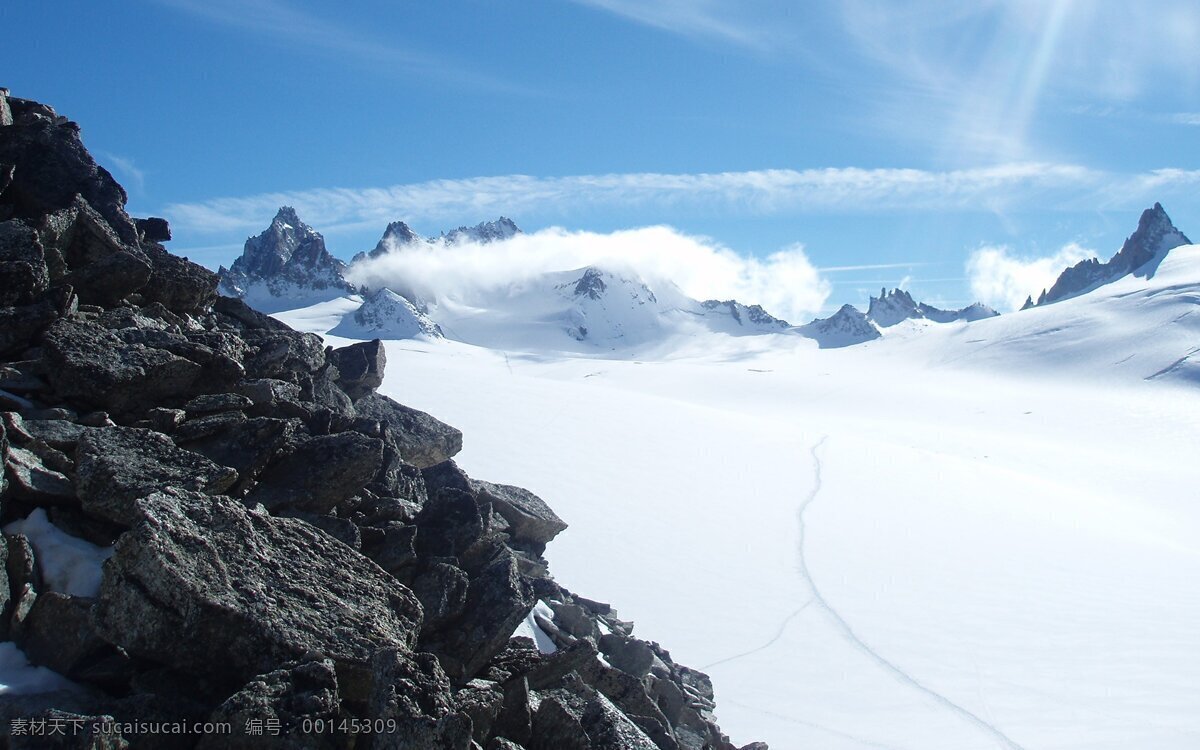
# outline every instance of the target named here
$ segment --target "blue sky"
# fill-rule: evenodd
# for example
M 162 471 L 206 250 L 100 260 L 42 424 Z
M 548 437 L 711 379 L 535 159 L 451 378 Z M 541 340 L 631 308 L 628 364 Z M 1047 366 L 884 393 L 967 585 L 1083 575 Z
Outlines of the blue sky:
M 800 244 L 833 288 L 824 307 L 864 302 L 866 292 L 903 282 L 918 297 L 958 305 L 986 293 L 997 303 L 1089 251 L 1108 257 L 1133 228 L 1140 210 L 1159 199 L 1183 230 L 1199 236 L 1200 7 L 1181 1 L 1052 0 L 798 3 L 773 0 L 486 0 L 315 2 L 299 0 L 132 0 L 108 3 L 13 0 L 0 9 L 6 36 L 0 67 L 12 94 L 46 101 L 82 124 L 85 142 L 129 189 L 131 212 L 172 219 L 175 251 L 212 266 L 235 258 L 245 237 L 266 226 L 279 203 L 293 203 L 341 257 L 373 245 L 389 219 L 404 219 L 426 234 L 506 214 L 528 231 L 553 226 L 602 232 L 661 223 L 754 257 Z

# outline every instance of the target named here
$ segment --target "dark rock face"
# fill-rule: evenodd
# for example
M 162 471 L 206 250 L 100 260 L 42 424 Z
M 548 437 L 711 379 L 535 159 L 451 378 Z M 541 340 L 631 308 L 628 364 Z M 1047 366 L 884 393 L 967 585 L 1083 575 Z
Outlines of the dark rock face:
M 162 487 L 170 487 L 216 494 L 227 490 L 237 478 L 237 471 L 216 464 L 199 454 L 177 448 L 170 439 L 151 430 L 119 427 L 89 429 L 80 439 L 76 454 L 78 495 L 83 508 L 90 514 L 119 524 L 130 525 L 140 518 L 141 513 L 134 507 L 137 500 Z
M 302 522 L 248 510 L 228 499 L 178 491 L 151 495 L 136 504 L 139 523 L 118 542 L 115 555 L 105 569 L 96 621 L 101 634 L 133 655 L 216 680 L 242 682 L 286 662 L 316 653 L 332 660 L 351 682 L 360 681 L 373 652 L 386 646 L 408 648 L 415 640 L 423 614 L 414 595 L 381 569 L 338 541 Z
M 349 745 L 332 730 L 341 716 L 337 677 L 334 663 L 328 660 L 314 660 L 264 674 L 254 678 L 236 693 L 228 698 L 213 713 L 209 721 L 229 723 L 233 730 L 233 736 L 208 735 L 201 742 L 199 748 L 276 748 L 280 750 L 332 750 Z M 265 732 L 268 722 L 277 725 L 278 734 Z M 263 728 L 262 734 L 249 734 L 256 725 Z
M 372 341 L 359 343 L 329 351 L 326 358 L 336 367 L 339 374 L 338 382 L 343 391 L 352 399 L 357 399 L 372 393 L 383 383 L 383 376 L 386 365 L 386 354 L 382 341 L 376 339 Z
M 1048 290 L 1043 290 L 1035 305 L 1030 298 L 1025 307 L 1047 304 L 1083 294 L 1128 274 L 1151 275 L 1167 252 L 1181 245 L 1191 244 L 1190 240 L 1174 226 L 1161 204 L 1155 203 L 1153 207 L 1146 209 L 1140 216 L 1137 229 L 1126 240 L 1119 251 L 1106 263 L 1093 258 L 1082 261 L 1063 271 L 1055 282 Z
M 21 534 L 0 539 L 0 639 L 12 639 L 30 660 L 75 680 L 83 689 L 13 697 L 0 701 L 0 737 L 14 717 L 111 717 L 123 722 L 229 721 L 234 735 L 197 738 L 79 734 L 63 747 L 272 747 L 294 749 L 405 748 L 733 748 L 712 719 L 712 689 L 703 676 L 674 664 L 662 648 L 635 638 L 610 607 L 573 595 L 550 578 L 543 548 L 566 526 L 542 500 L 520 488 L 473 480 L 450 460 L 463 446 L 459 430 L 377 393 L 387 363 L 378 340 L 333 350 L 234 299 L 215 295 L 215 275 L 161 248 L 170 233 L 165 220 L 133 220 L 124 212 L 124 193 L 82 148 L 77 128 L 46 106 L 0 95 L 0 461 L 0 512 L 7 523 L 42 508 L 60 532 L 112 549 L 97 598 L 44 591 L 33 547 Z M 340 272 L 318 236 L 285 209 L 224 280 L 318 281 L 341 294 Z M 514 632 L 526 621 L 560 649 L 548 656 Z M 34 746 L 12 735 L 8 747 Z
M 405 406 L 378 394 L 370 394 L 355 402 L 354 411 L 360 416 L 379 421 L 383 429 L 384 440 L 397 449 L 405 461 L 420 468 L 431 466 L 451 458 L 462 450 L 462 433 L 421 411 Z

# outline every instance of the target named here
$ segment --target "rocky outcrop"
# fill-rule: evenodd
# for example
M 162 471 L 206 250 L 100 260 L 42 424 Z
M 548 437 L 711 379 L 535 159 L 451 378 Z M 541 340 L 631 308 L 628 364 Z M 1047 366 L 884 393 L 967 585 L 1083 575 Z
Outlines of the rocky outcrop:
M 330 333 L 334 335 L 350 338 L 408 339 L 417 337 L 440 338 L 444 335 L 440 326 L 407 298 L 387 288 L 382 288 L 369 294 L 358 309 L 348 316 Z
M 845 304 L 834 315 L 823 319 L 815 319 L 807 325 L 801 326 L 796 330 L 805 336 L 816 340 L 820 348 L 838 348 L 866 342 L 880 338 L 881 334 L 877 327 L 860 311 L 852 305 Z
M 0 520 L 6 523 L 34 515 L 88 552 L 86 597 L 47 587 L 65 575 L 53 546 L 37 553 L 27 537 L 10 533 L 0 545 L 0 638 L 11 639 L 27 658 L 76 682 L 76 690 L 8 695 L 0 705 L 0 729 L 12 747 L 46 746 L 11 732 L 11 718 L 72 717 L 83 727 L 64 747 L 485 748 L 733 748 L 712 719 L 713 695 L 706 677 L 673 663 L 665 650 L 637 638 L 611 607 L 573 595 L 551 577 L 542 551 L 566 524 L 527 490 L 474 480 L 452 462 L 463 435 L 433 417 L 377 394 L 387 364 L 379 341 L 333 349 L 215 291 L 215 277 L 158 245 L 171 236 L 165 222 L 127 217 L 123 192 L 81 147 L 77 128 L 44 105 L 1 97 L 13 123 L 0 125 L 0 264 L 6 282 L 0 302 Z M 324 251 L 293 215 L 280 214 L 277 226 L 251 245 L 242 272 L 270 271 Z M 226 722 L 227 736 L 95 733 L 111 722 Z
M 1137 228 L 1126 240 L 1119 251 L 1105 263 L 1093 257 L 1064 270 L 1049 289 L 1043 290 L 1036 303 L 1030 297 L 1022 309 L 1048 304 L 1080 295 L 1130 274 L 1151 276 L 1166 253 L 1178 246 L 1191 244 L 1190 240 L 1174 226 L 1161 204 L 1156 203 L 1141 214 Z
M 957 310 L 944 310 L 922 302 L 917 303 L 907 291 L 897 288 L 889 292 L 882 288 L 879 297 L 871 297 L 866 317 L 880 327 L 890 327 L 909 319 L 925 319 L 939 323 L 947 323 L 961 320 L 969 322 L 999 315 L 997 311 L 979 302 Z

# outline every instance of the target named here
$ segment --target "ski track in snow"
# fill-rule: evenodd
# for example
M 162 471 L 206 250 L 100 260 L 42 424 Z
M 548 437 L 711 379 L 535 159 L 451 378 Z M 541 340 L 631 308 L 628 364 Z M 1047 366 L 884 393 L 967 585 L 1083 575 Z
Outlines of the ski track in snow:
M 756 648 L 715 661 L 700 667 L 701 670 L 706 670 L 712 667 L 728 663 L 759 652 L 764 650 L 775 644 L 784 634 L 789 623 L 800 615 L 813 603 L 813 599 L 809 599 L 800 607 L 788 615 L 780 624 L 774 636 L 766 642 Z
M 994 725 L 925 685 L 877 652 L 856 634 L 845 619 L 828 603 L 817 586 L 808 568 L 805 551 L 805 512 L 822 490 L 822 466 L 818 452 L 829 437 L 825 434 L 809 449 L 813 465 L 813 484 L 808 494 L 799 506 L 797 514 L 799 527 L 799 570 L 802 577 L 812 591 L 812 602 L 825 613 L 846 641 L 900 681 L 917 690 L 994 738 L 1000 745 L 1008 750 L 1026 750 Z

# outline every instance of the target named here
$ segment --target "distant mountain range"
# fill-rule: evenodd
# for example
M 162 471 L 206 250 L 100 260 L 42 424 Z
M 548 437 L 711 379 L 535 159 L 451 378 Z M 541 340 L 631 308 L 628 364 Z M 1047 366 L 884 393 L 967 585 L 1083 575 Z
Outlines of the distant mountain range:
M 831 316 L 796 326 L 774 316 L 760 306 L 732 300 L 694 300 L 669 281 L 650 282 L 633 274 L 595 266 L 544 274 L 511 287 L 476 293 L 472 299 L 451 298 L 426 300 L 385 288 L 357 288 L 346 280 L 350 267 L 416 248 L 434 249 L 467 242 L 486 243 L 506 241 L 523 232 L 511 219 L 505 217 L 424 237 L 401 220 L 389 223 L 375 248 L 356 255 L 349 266 L 328 253 L 322 235 L 304 223 L 290 206 L 281 208 L 266 231 L 246 241 L 244 253 L 227 269 L 220 269 L 221 291 L 266 312 L 294 309 L 357 294 L 363 295 L 359 308 L 344 317 L 333 332 L 351 338 L 447 337 L 491 347 L 613 350 L 652 343 L 699 329 L 731 335 L 788 334 L 813 338 L 821 348 L 836 348 L 868 342 L 906 321 L 922 324 L 968 323 L 1000 314 L 981 302 L 953 311 L 916 301 L 907 290 L 882 288 L 878 297 L 871 297 L 866 313 L 847 303 Z M 1137 229 L 1108 263 L 1090 259 L 1065 270 L 1053 286 L 1025 307 L 1045 305 L 1082 294 L 1130 274 L 1149 276 L 1170 249 L 1191 242 L 1172 223 L 1160 204 L 1143 212 Z

